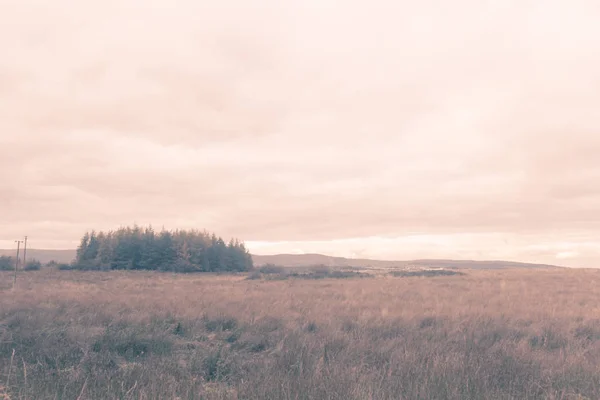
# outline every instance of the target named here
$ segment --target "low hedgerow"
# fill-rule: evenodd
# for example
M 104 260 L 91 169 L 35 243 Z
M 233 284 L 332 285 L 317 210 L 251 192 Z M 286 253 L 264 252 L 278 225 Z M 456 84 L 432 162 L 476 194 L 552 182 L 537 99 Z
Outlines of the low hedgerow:
M 423 270 L 394 271 L 390 272 L 390 275 L 396 277 L 427 277 L 450 276 L 462 276 L 466 274 L 458 271 L 439 269 L 425 269 Z

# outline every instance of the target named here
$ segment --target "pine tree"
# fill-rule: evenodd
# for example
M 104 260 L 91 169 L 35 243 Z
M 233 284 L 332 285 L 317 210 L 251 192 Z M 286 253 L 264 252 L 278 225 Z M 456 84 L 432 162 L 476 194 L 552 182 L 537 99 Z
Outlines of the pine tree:
M 150 227 L 144 229 L 134 226 L 107 232 L 86 232 L 82 238 L 77 251 L 76 265 L 82 269 L 132 269 L 165 270 L 183 272 L 208 271 L 245 271 L 252 268 L 252 261 L 242 242 L 236 239 L 232 239 L 226 244 L 222 238 L 204 231 L 193 230 L 189 231 L 179 230 L 174 232 L 163 230 L 158 234 Z
M 76 252 L 76 259 L 78 263 L 84 262 L 85 261 L 85 257 L 84 256 L 86 253 L 90 237 L 89 233 L 87 231 L 82 238 Z

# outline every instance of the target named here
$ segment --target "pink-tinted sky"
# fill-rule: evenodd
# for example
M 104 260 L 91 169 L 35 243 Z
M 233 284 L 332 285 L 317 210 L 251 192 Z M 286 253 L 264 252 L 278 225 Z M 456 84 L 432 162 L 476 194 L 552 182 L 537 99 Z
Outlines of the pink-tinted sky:
M 0 247 L 11 248 L 15 239 L 27 233 L 34 248 L 73 248 L 83 231 L 110 229 L 134 223 L 170 228 L 205 228 L 226 237 L 239 236 L 255 253 L 318 252 L 335 255 L 395 259 L 440 257 L 517 260 L 592 267 L 600 264 L 600 1 L 465 0 L 447 1 L 220 0 L 0 0 Z

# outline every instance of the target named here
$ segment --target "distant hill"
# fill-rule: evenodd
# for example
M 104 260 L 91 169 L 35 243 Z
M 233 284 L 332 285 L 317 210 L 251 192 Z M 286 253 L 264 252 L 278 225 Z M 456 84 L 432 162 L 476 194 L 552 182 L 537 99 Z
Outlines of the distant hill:
M 27 249 L 27 260 L 35 259 L 43 263 L 47 263 L 51 261 L 55 261 L 58 263 L 69 263 L 75 258 L 76 250 L 55 250 L 33 249 Z M 4 250 L 0 249 L 0 255 L 5 255 L 15 257 L 16 255 L 16 249 L 8 250 Z M 22 258 L 22 248 L 20 255 Z
M 289 267 L 295 267 L 311 265 L 323 265 L 333 267 L 358 267 L 391 268 L 423 267 L 436 268 L 491 269 L 514 268 L 561 268 L 558 266 L 541 264 L 501 261 L 450 260 L 433 259 L 429 260 L 391 261 L 364 259 L 352 259 L 340 257 L 335 257 L 318 254 L 280 254 L 278 255 L 253 255 L 254 264 L 258 266 L 266 264 L 274 264 Z
M 384 268 L 427 267 L 429 268 L 478 269 L 525 268 L 560 268 L 559 266 L 540 264 L 502 261 L 453 260 L 428 259 L 404 261 L 394 261 L 363 259 L 354 259 L 316 254 L 279 254 L 277 255 L 252 255 L 255 266 L 274 264 L 287 267 L 295 267 L 319 265 L 334 267 L 361 267 Z M 70 263 L 75 257 L 75 250 L 55 250 L 27 249 L 27 259 L 36 259 L 45 264 L 53 260 L 59 263 Z M 0 250 L 0 255 L 15 256 L 15 250 Z

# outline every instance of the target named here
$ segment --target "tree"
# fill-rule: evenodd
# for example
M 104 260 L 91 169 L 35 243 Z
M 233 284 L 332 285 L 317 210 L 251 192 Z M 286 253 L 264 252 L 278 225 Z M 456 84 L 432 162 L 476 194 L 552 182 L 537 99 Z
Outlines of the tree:
M 111 261 L 114 256 L 114 252 L 112 232 L 109 232 L 105 234 L 101 232 L 98 236 L 98 239 L 100 243 L 98 250 L 97 258 L 98 262 L 99 269 L 105 270 L 110 269 Z
M 94 231 L 93 230 L 89 236 L 89 240 L 86 248 L 84 254 L 84 258 L 89 261 L 93 261 L 97 259 L 100 245 L 100 241 L 98 237 L 96 236 L 96 232 Z
M 83 236 L 77 249 L 76 255 L 76 259 L 78 262 L 82 262 L 86 260 L 85 256 L 87 249 L 90 237 L 89 233 L 86 232 L 84 236 Z
M 163 230 L 158 234 L 150 227 L 143 229 L 135 225 L 132 229 L 128 227 L 105 233 L 92 231 L 84 234 L 77 251 L 76 267 L 80 269 L 134 269 L 157 270 L 180 272 L 193 272 L 246 271 L 252 269 L 252 259 L 242 243 L 236 239 L 232 239 L 226 244 L 223 239 L 205 231 L 192 230 L 188 231 L 183 230 L 171 231 Z
M 174 264 L 177 259 L 177 254 L 176 250 L 174 246 L 173 235 L 170 231 L 163 230 L 160 234 L 157 243 L 157 250 L 160 255 L 158 264 L 156 265 L 156 269 L 165 270 L 174 270 Z

